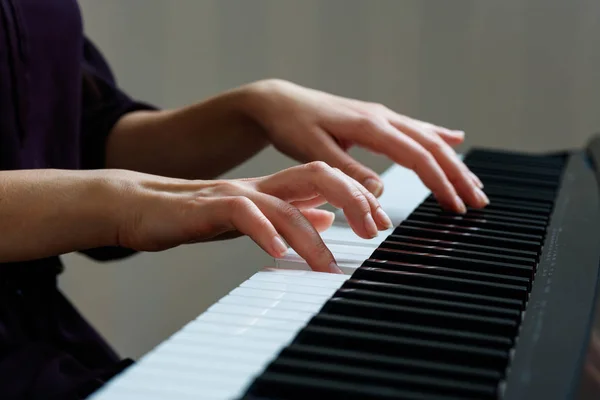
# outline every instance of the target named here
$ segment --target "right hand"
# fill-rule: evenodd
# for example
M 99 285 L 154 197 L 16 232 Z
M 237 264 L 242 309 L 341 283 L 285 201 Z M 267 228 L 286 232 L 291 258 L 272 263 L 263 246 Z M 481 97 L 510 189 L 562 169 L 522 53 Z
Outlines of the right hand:
M 124 184 L 118 185 L 118 245 L 140 251 L 160 251 L 183 244 L 247 235 L 272 257 L 281 257 L 287 249 L 282 238 L 303 257 L 313 270 L 325 272 L 340 272 L 333 256 L 317 232 L 330 226 L 334 216 L 326 211 L 313 208 L 327 202 L 344 211 L 351 227 L 360 237 L 371 238 L 377 235 L 377 231 L 391 228 L 391 222 L 380 206 L 376 198 L 360 184 L 340 171 L 322 162 L 314 162 L 287 169 L 265 177 L 233 180 L 194 181 L 166 178 L 131 172 L 121 172 Z

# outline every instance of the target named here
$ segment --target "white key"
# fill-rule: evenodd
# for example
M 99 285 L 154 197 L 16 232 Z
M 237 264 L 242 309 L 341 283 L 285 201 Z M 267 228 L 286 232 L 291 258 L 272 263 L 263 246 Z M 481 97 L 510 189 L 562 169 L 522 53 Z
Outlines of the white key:
M 225 297 L 218 302 L 220 304 L 235 305 L 255 307 L 266 308 L 276 308 L 279 310 L 286 310 L 306 312 L 317 312 L 321 308 L 320 304 L 292 301 L 287 300 L 269 299 L 229 295 Z
M 229 296 L 251 297 L 268 299 L 279 300 L 285 300 L 302 302 L 313 303 L 322 305 L 331 295 L 329 292 L 323 294 L 305 293 L 307 294 L 297 293 L 290 293 L 285 291 L 267 290 L 263 290 L 244 287 L 238 287 L 230 292 Z

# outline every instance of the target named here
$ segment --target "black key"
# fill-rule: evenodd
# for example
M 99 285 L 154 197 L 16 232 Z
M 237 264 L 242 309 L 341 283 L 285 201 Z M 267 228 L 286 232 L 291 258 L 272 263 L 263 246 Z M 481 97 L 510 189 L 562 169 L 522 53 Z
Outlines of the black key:
M 440 246 L 455 249 L 482 252 L 509 257 L 525 258 L 529 258 L 537 260 L 538 256 L 538 252 L 534 251 L 529 251 L 514 249 L 509 249 L 502 247 L 487 246 L 478 244 L 474 244 L 456 241 L 451 241 L 436 239 L 414 236 L 392 234 L 385 240 L 392 241 L 400 241 L 414 244 Z
M 366 290 L 358 289 L 344 288 L 335 292 L 334 297 L 367 301 L 390 305 L 403 305 L 411 307 L 424 307 L 432 309 L 475 315 L 505 318 L 511 318 L 518 321 L 521 317 L 521 312 L 517 310 L 488 306 L 477 305 L 465 302 L 422 298 L 424 297 L 419 297 L 382 293 Z
M 460 226 L 499 230 L 506 230 L 510 232 L 531 234 L 544 235 L 546 231 L 546 226 L 524 224 L 517 222 L 494 221 L 489 219 L 479 218 L 473 216 L 451 215 L 446 214 L 444 215 L 420 211 L 414 211 L 407 220 L 411 220 L 436 223 L 462 225 Z
M 453 380 L 413 373 L 408 373 L 401 371 L 385 371 L 368 369 L 360 366 L 350 366 L 331 363 L 322 360 L 317 362 L 302 360 L 280 356 L 269 365 L 269 372 L 286 373 L 298 376 L 347 380 L 357 384 L 380 386 L 402 390 L 409 389 L 431 393 L 460 395 L 472 397 L 487 398 L 493 398 L 496 393 L 496 385 L 472 383 L 467 381 Z
M 304 400 L 312 398 L 323 399 L 334 399 L 357 400 L 371 399 L 378 400 L 396 399 L 417 400 L 464 400 L 464 396 L 460 397 L 447 395 L 424 394 L 424 393 L 372 385 L 362 385 L 347 381 L 316 377 L 306 377 L 293 374 L 277 373 L 267 371 L 257 377 L 249 391 L 252 396 L 263 396 L 269 399 L 278 400 L 286 399 L 293 400 Z
M 338 349 L 293 343 L 282 351 L 281 356 L 314 361 L 325 360 L 329 362 L 334 362 L 339 364 L 363 366 L 367 368 L 395 370 L 406 370 L 425 373 L 432 375 L 455 379 L 467 379 L 478 382 L 497 382 L 502 376 L 498 371 L 491 369 L 466 367 L 461 365 L 436 362 L 424 361 L 417 358 L 391 357 L 384 355 L 379 355 L 347 349 Z
M 358 280 L 364 280 L 385 283 L 411 285 L 415 285 L 420 287 L 454 291 L 464 293 L 495 296 L 521 301 L 525 301 L 528 291 L 527 286 L 511 285 L 441 276 L 436 276 L 427 274 L 407 273 L 382 269 L 361 267 L 354 272 L 352 278 Z
M 463 277 L 467 277 L 472 274 L 473 279 L 479 279 L 493 281 L 508 281 L 500 283 L 507 283 L 526 284 L 533 278 L 533 267 L 514 264 L 496 262 L 492 261 L 476 260 L 458 257 L 425 253 L 418 253 L 381 247 L 374 251 L 370 257 L 364 265 L 378 268 L 382 268 L 398 270 L 403 269 L 409 269 L 415 272 L 427 273 L 428 269 L 435 270 L 439 268 L 447 268 L 453 270 L 452 275 L 459 275 Z M 511 278 L 521 278 L 514 280 Z
M 425 253 L 445 255 L 467 258 L 474 260 L 485 260 L 501 262 L 507 262 L 531 267 L 533 269 L 536 265 L 536 259 L 531 257 L 520 257 L 504 255 L 500 255 L 492 252 L 485 252 L 481 251 L 457 249 L 450 247 L 410 243 L 394 240 L 394 238 L 385 241 L 380 244 L 380 247 L 393 249 L 410 251 L 420 253 Z
M 494 173 L 484 172 L 476 175 L 487 187 L 487 184 L 501 185 L 522 187 L 529 188 L 533 188 L 537 187 L 549 190 L 556 190 L 559 184 L 558 180 L 551 178 L 535 178 L 511 175 L 506 174 L 505 172 L 501 173 Z
M 488 317 L 470 314 L 436 310 L 432 308 L 380 304 L 375 302 L 334 297 L 323 306 L 321 312 L 372 319 L 380 321 L 409 323 L 443 327 L 480 333 L 510 335 L 514 334 L 518 323 L 513 318 L 499 317 Z
M 464 219 L 484 219 L 493 222 L 503 222 L 524 224 L 528 226 L 542 227 L 544 231 L 548 224 L 548 218 L 546 217 L 537 216 L 533 217 L 527 214 L 514 214 L 518 216 L 509 216 L 510 213 L 494 212 L 490 212 L 490 210 L 477 210 L 480 212 L 470 212 L 463 215 L 455 213 L 444 211 L 438 206 L 434 206 L 430 204 L 423 204 L 416 209 L 411 216 L 414 214 L 429 213 L 438 216 L 462 217 Z
M 535 180 L 543 180 L 551 182 L 559 182 L 560 178 L 560 171 L 555 169 L 539 168 L 534 167 L 523 170 L 522 168 L 509 166 L 506 168 L 498 168 L 496 165 L 478 163 L 472 165 L 469 167 L 473 173 L 479 176 L 479 174 L 508 175 L 517 175 L 524 178 Z
M 370 290 L 384 293 L 399 294 L 431 298 L 433 299 L 467 301 L 474 304 L 487 305 L 495 307 L 509 308 L 515 310 L 522 310 L 524 306 L 523 302 L 519 300 L 488 295 L 468 293 L 459 291 L 441 290 L 428 287 L 421 287 L 414 285 L 406 285 L 395 283 L 388 283 L 354 279 L 350 279 L 343 283 L 342 288 L 352 288 Z
M 401 225 L 437 229 L 451 230 L 457 232 L 469 232 L 496 237 L 498 236 L 533 241 L 537 241 L 540 245 L 543 240 L 543 235 L 537 234 L 526 234 L 500 230 L 465 226 L 454 224 L 437 222 L 437 223 L 407 219 Z
M 412 235 L 429 238 L 478 244 L 489 246 L 504 247 L 512 249 L 531 251 L 539 252 L 541 249 L 541 245 L 540 241 L 525 240 L 503 237 L 491 236 L 478 233 L 458 232 L 445 229 L 431 229 L 422 227 L 406 225 L 402 224 L 395 229 L 393 234 L 400 235 Z
M 514 199 L 536 204 L 538 203 L 545 204 L 553 204 L 555 199 L 555 193 L 554 191 L 523 189 L 512 187 L 506 187 L 486 184 L 484 191 L 491 200 L 497 197 L 501 198 Z
M 529 215 L 539 215 L 547 218 L 551 213 L 552 209 L 550 205 L 539 203 L 535 205 L 530 202 L 523 202 L 516 200 L 498 198 L 493 202 L 489 204 L 483 209 L 476 209 L 469 207 L 467 207 L 468 212 L 479 210 L 485 212 L 489 210 L 494 211 L 506 211 L 520 213 L 529 213 Z M 433 197 L 429 197 L 424 204 L 438 205 L 439 203 Z
M 500 370 L 504 368 L 508 359 L 508 351 L 484 348 L 470 345 L 457 345 L 434 340 L 427 340 L 411 337 L 396 337 L 388 335 L 367 333 L 356 331 L 332 328 L 314 327 L 309 325 L 299 332 L 295 342 L 301 344 L 307 344 L 337 349 L 348 349 L 393 357 L 419 358 L 424 360 L 458 364 L 470 367 L 479 367 Z

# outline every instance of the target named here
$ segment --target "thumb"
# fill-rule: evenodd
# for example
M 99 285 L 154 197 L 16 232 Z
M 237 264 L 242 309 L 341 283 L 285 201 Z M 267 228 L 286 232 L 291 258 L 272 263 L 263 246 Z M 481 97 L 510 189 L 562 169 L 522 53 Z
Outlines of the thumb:
M 353 178 L 363 186 L 376 197 L 380 197 L 384 188 L 381 180 L 377 173 L 360 163 L 343 150 L 329 134 L 323 131 L 323 135 L 318 135 L 323 139 L 313 146 L 317 159 L 328 163 L 331 167 L 338 168 L 347 175 Z
M 315 228 L 318 232 L 322 232 L 326 230 L 331 227 L 335 218 L 335 214 L 326 210 L 312 208 L 299 210 L 306 218 Z

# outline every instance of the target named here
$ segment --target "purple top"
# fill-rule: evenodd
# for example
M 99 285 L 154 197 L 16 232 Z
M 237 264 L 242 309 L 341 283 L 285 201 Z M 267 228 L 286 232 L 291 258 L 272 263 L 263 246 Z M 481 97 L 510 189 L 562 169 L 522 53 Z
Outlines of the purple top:
M 117 88 L 113 75 L 101 54 L 88 39 L 84 37 L 80 11 L 76 0 L 0 0 L 0 170 L 48 168 L 69 169 L 95 169 L 104 167 L 104 153 L 106 137 L 117 120 L 125 113 L 139 109 L 151 109 L 148 105 L 133 100 Z M 112 249 L 97 249 L 84 252 L 97 259 L 111 259 L 128 253 Z
M 97 49 L 84 37 L 80 12 L 76 0 L 0 0 L 0 170 L 52 168 L 65 169 L 94 169 L 103 167 L 105 142 L 112 127 L 123 114 L 138 109 L 152 109 L 148 105 L 134 101 L 118 89 L 109 67 Z M 54 399 L 71 400 L 84 398 L 130 363 L 126 358 L 123 362 L 56 288 L 56 273 L 62 270 L 59 257 L 21 263 L 0 264 L 0 398 Z M 102 248 L 83 252 L 97 259 L 110 259 L 131 253 L 123 249 Z

